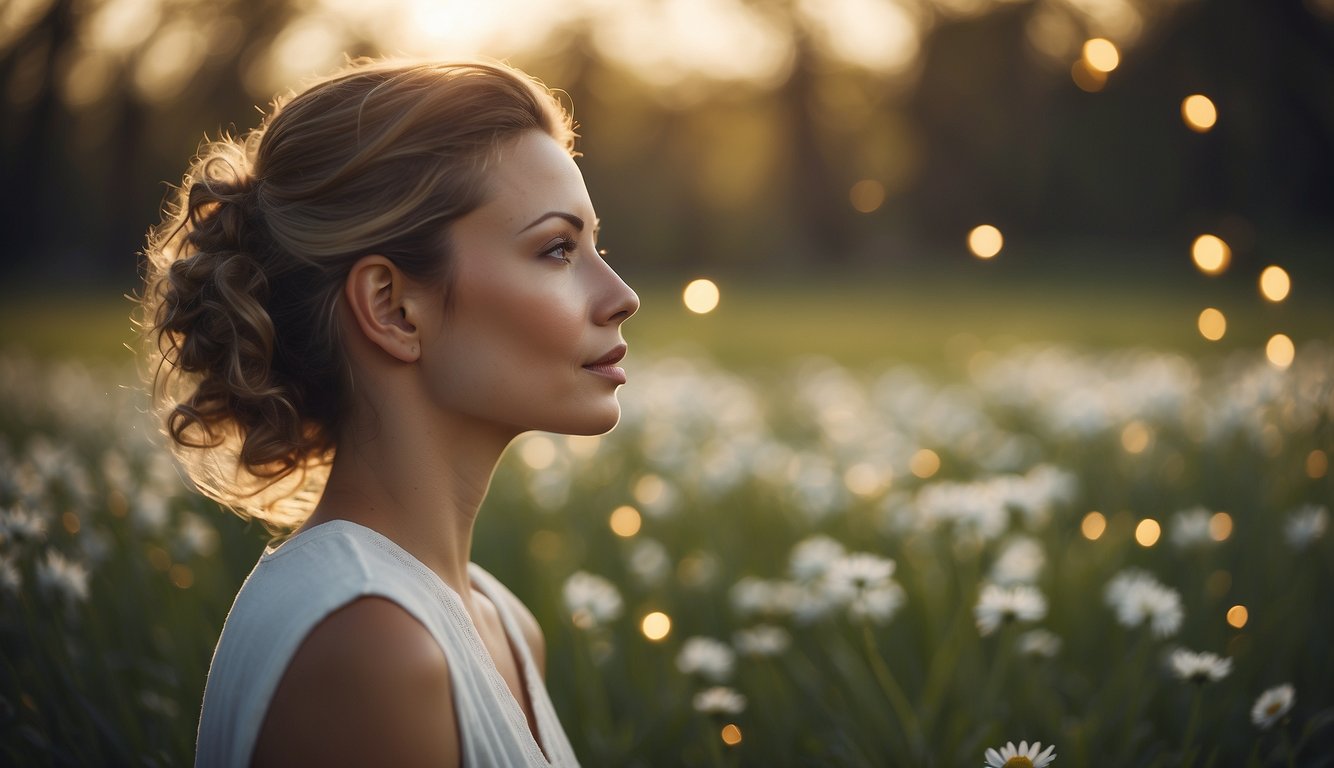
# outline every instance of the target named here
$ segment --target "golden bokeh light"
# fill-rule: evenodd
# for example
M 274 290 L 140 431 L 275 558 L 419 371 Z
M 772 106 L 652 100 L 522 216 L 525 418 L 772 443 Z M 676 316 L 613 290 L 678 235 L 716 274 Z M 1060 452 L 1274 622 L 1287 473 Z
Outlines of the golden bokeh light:
M 1199 133 L 1204 133 L 1212 129 L 1216 124 L 1218 117 L 1216 106 L 1209 98 L 1201 94 L 1193 94 L 1183 100 L 1181 106 L 1181 113 L 1186 125 L 1192 130 Z
M 1215 235 L 1211 234 L 1201 234 L 1192 244 L 1192 258 L 1197 267 L 1206 274 L 1215 275 L 1225 271 L 1230 262 L 1231 250 L 1227 243 Z
M 1212 515 L 1209 522 L 1209 534 L 1212 539 L 1219 542 L 1225 541 L 1232 535 L 1233 529 L 1233 519 L 1229 513 L 1220 511 Z
M 697 314 L 706 314 L 712 311 L 718 306 L 720 299 L 720 292 L 718 287 L 712 280 L 702 278 L 691 281 L 683 290 L 683 301 L 688 310 Z
M 1083 517 L 1080 527 L 1082 535 L 1090 541 L 1096 541 L 1103 535 L 1107 527 L 1107 522 L 1105 516 L 1101 513 L 1097 511 L 1091 511 Z
M 1154 546 L 1158 541 L 1161 535 L 1161 526 L 1157 521 L 1151 518 L 1145 518 L 1139 522 L 1135 530 L 1135 538 L 1138 544 L 1146 548 Z
M 639 532 L 642 525 L 642 519 L 640 513 L 633 507 L 624 505 L 614 509 L 609 518 L 609 526 L 616 535 L 625 538 L 632 537 Z
M 644 616 L 641 622 L 641 631 L 648 640 L 656 642 L 662 640 L 667 637 L 671 630 L 671 619 L 666 613 L 655 611 Z
M 192 570 L 186 565 L 179 563 L 171 565 L 168 574 L 168 578 L 173 585 L 180 589 L 189 589 L 193 584 L 194 578 Z
M 1104 89 L 1107 82 L 1107 74 L 1091 67 L 1087 61 L 1081 57 L 1074 62 L 1071 69 L 1071 77 L 1077 87 L 1084 91 L 1091 93 L 1096 93 Z
M 855 183 L 850 189 L 849 198 L 852 207 L 860 213 L 871 213 L 879 209 L 884 202 L 886 195 L 885 187 L 881 182 L 871 179 L 864 179 Z
M 935 475 L 941 467 L 941 461 L 939 455 L 931 449 L 923 448 L 914 453 L 909 462 L 909 468 L 913 475 L 921 479 L 927 479 Z
M 1271 337 L 1266 346 L 1266 356 L 1271 365 L 1280 369 L 1287 369 L 1295 359 L 1295 346 L 1291 339 L 1284 334 L 1279 333 Z
M 1308 477 L 1312 479 L 1320 479 L 1326 476 L 1328 469 L 1328 456 L 1325 451 L 1318 449 L 1314 449 L 1308 455 L 1305 462 L 1305 470 Z
M 1094 38 L 1085 42 L 1082 49 L 1083 59 L 1092 70 L 1106 74 L 1111 72 L 1117 68 L 1120 62 L 1120 55 L 1118 50 L 1112 42 L 1104 38 Z
M 1263 270 L 1259 279 L 1259 286 L 1262 296 L 1268 301 L 1277 303 L 1287 298 L 1291 288 L 1291 280 L 1287 272 L 1279 266 L 1271 265 Z
M 1227 623 L 1232 627 L 1238 629 L 1245 627 L 1248 621 L 1249 615 L 1248 609 L 1244 605 L 1238 604 L 1228 609 L 1226 616 Z
M 1137 419 L 1127 424 L 1123 429 L 1121 435 L 1122 446 L 1127 453 L 1136 454 L 1144 452 L 1149 446 L 1153 437 L 1152 432 L 1148 425 Z
M 990 259 L 999 254 L 1003 246 L 1003 237 L 999 229 L 993 225 L 983 224 L 974 228 L 969 232 L 967 240 L 970 251 L 977 257 L 981 259 Z
M 721 738 L 723 742 L 729 746 L 735 746 L 741 743 L 742 739 L 742 733 L 737 725 L 729 723 L 721 729 Z
M 81 527 L 81 523 L 80 519 L 76 513 L 72 511 L 66 511 L 61 516 L 61 523 L 63 528 L 71 535 L 78 533 Z
M 1217 341 L 1222 339 L 1226 333 L 1227 325 L 1226 318 L 1220 310 L 1211 307 L 1203 310 L 1200 314 L 1198 320 L 1198 330 L 1203 337 L 1210 341 Z
M 542 435 L 537 435 L 527 438 L 521 445 L 519 451 L 520 457 L 526 465 L 535 470 L 540 470 L 548 468 L 554 463 L 556 456 L 556 447 L 554 443 L 549 437 Z
M 869 462 L 862 462 L 853 465 L 846 470 L 843 476 L 844 483 L 848 490 L 857 496 L 866 497 L 874 496 L 890 486 L 890 478 L 887 472 L 883 472 Z

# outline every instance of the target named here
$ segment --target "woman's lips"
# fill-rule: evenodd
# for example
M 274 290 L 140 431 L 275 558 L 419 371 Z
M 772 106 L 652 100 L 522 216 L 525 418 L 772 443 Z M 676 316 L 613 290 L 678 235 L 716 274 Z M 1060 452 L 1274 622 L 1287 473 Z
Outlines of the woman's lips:
M 623 368 L 616 366 L 615 363 L 619 362 L 625 355 L 628 347 L 624 344 L 620 344 L 598 360 L 583 365 L 584 369 L 609 379 L 618 384 L 626 383 L 626 374 Z

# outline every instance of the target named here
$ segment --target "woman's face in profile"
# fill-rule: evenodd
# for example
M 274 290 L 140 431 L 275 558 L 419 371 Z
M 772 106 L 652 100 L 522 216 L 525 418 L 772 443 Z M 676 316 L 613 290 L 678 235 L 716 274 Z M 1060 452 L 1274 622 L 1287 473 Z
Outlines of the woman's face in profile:
M 438 321 L 419 325 L 423 337 L 422 364 L 432 399 L 439 407 L 514 431 L 539 430 L 571 434 L 597 434 L 613 428 L 620 416 L 616 390 L 625 377 L 615 364 L 625 351 L 619 326 L 639 307 L 638 297 L 599 255 L 596 244 L 597 220 L 580 171 L 566 151 L 545 133 L 533 130 L 504 145 L 488 169 L 489 201 L 451 227 L 453 255 L 449 295 Z

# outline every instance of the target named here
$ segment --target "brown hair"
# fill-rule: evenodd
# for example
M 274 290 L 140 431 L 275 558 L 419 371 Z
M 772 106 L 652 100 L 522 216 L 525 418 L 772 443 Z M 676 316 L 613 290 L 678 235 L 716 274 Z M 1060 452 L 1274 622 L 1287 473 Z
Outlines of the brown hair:
M 147 239 L 145 286 L 139 309 L 150 364 L 148 375 L 174 451 L 201 492 L 277 531 L 298 526 L 310 512 L 331 462 L 349 382 L 334 312 L 350 267 L 365 254 L 382 253 L 412 278 L 446 284 L 449 264 L 448 225 L 486 202 L 485 165 L 501 144 L 528 130 L 542 130 L 574 154 L 571 118 L 546 88 L 516 69 L 497 63 L 409 63 L 360 60 L 281 103 L 254 129 L 238 140 L 228 137 L 204 144 Z

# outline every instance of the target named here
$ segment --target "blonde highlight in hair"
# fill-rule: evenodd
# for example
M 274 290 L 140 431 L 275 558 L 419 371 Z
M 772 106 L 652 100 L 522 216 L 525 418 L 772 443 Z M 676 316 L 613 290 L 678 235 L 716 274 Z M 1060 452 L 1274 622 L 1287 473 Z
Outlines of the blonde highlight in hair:
M 546 133 L 573 155 L 574 129 L 569 115 L 545 87 L 520 71 L 499 63 L 358 61 L 277 104 L 257 128 L 238 139 L 226 136 L 204 144 L 147 239 L 145 286 L 138 310 L 153 390 L 172 448 L 201 492 L 276 532 L 298 527 L 314 508 L 332 459 L 350 381 L 338 336 L 335 311 L 350 267 L 365 254 L 383 254 L 413 279 L 448 284 L 450 224 L 486 202 L 486 167 L 501 145 L 532 129 Z

